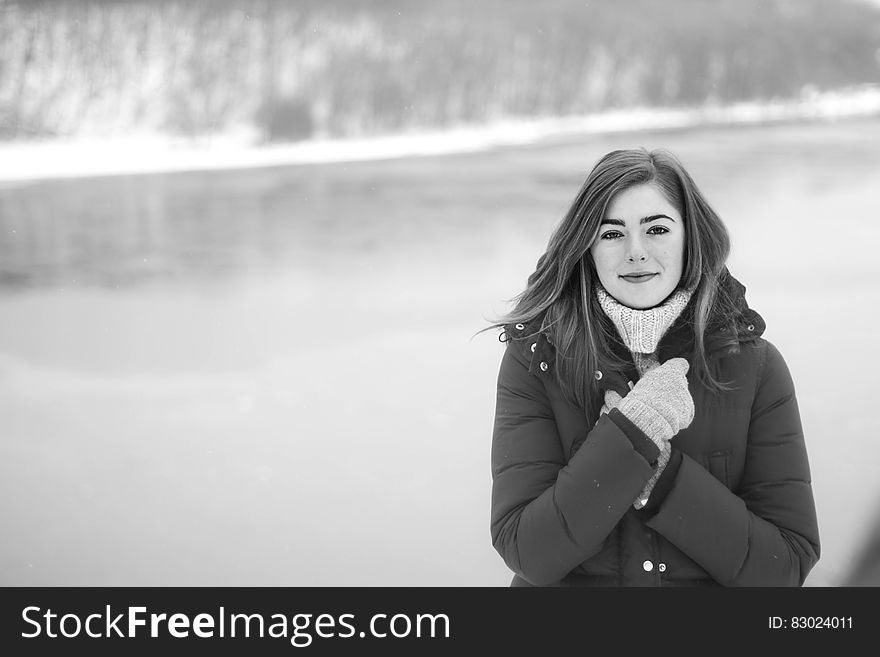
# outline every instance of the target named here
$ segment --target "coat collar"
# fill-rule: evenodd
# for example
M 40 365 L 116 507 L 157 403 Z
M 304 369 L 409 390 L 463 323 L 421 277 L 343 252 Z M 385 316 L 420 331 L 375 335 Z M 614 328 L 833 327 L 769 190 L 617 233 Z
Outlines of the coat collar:
M 740 344 L 752 342 L 761 337 L 766 329 L 766 324 L 759 313 L 749 307 L 745 297 L 746 287 L 725 270 L 721 278 L 720 293 L 726 295 L 732 302 L 734 311 L 730 313 L 716 311 L 709 318 L 705 334 L 705 344 L 708 360 L 739 352 Z M 677 356 L 688 357 L 692 352 L 695 341 L 695 335 L 693 321 L 693 312 L 696 299 L 692 298 L 690 303 L 660 342 L 658 346 L 658 361 L 663 362 Z
M 731 313 L 715 312 L 709 319 L 705 337 L 707 357 L 710 361 L 720 357 L 738 352 L 741 344 L 757 340 L 764 332 L 766 325 L 760 314 L 748 306 L 745 297 L 746 288 L 725 269 L 721 277 L 720 288 L 731 300 L 735 310 Z M 536 374 L 547 373 L 554 365 L 555 349 L 547 334 L 546 328 L 542 331 L 544 312 L 528 323 L 505 326 L 506 339 L 524 339 L 530 363 L 529 372 Z M 692 297 L 689 303 L 660 341 L 658 348 L 658 361 L 663 362 L 674 357 L 690 357 L 695 341 L 692 318 L 696 298 Z M 614 347 L 617 354 L 622 360 L 631 361 L 630 352 L 621 341 L 616 341 Z

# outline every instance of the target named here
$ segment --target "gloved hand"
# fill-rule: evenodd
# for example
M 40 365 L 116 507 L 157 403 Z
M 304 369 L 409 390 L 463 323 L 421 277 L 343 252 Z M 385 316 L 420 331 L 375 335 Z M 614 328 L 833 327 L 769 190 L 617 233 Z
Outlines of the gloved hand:
M 663 444 L 689 425 L 693 420 L 695 411 L 692 397 L 689 392 L 686 374 L 689 368 L 688 362 L 682 358 L 672 358 L 644 374 L 626 396 L 617 403 L 617 409 L 621 412 L 663 450 Z M 609 398 L 606 392 L 606 405 Z
M 670 459 L 671 453 L 671 446 L 669 441 L 663 440 L 659 446 L 660 452 L 658 457 L 656 469 L 642 491 L 638 496 L 633 505 L 635 509 L 642 509 L 647 503 L 654 486 L 659 479 Z M 607 390 L 604 396 L 605 402 L 599 414 L 608 413 L 612 409 L 618 407 L 623 398 L 615 390 Z
M 611 409 L 616 408 L 619 404 L 622 398 L 616 391 L 610 389 L 605 391 L 604 398 L 604 403 L 600 411 L 600 415 L 609 413 Z

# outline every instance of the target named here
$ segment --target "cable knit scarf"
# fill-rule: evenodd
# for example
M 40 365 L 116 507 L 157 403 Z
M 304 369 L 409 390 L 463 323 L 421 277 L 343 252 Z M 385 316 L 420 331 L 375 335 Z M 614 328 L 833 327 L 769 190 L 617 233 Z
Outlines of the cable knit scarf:
M 601 307 L 615 325 L 625 345 L 635 354 L 653 354 L 657 349 L 660 340 L 689 302 L 692 291 L 681 289 L 677 290 L 661 305 L 641 310 L 627 307 L 617 301 L 602 286 L 597 284 L 596 293 Z

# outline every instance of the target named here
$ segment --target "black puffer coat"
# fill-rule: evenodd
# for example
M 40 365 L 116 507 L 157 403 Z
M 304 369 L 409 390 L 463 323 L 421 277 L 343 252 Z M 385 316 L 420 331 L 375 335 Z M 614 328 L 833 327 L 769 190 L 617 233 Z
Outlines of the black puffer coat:
M 706 334 L 707 354 L 713 375 L 736 386 L 733 391 L 714 395 L 687 374 L 695 408 L 694 422 L 672 439 L 673 454 L 645 509 L 635 510 L 632 504 L 654 471 L 657 449 L 618 409 L 604 415 L 591 427 L 582 408 L 566 403 L 555 375 L 555 350 L 540 329 L 542 317 L 527 325 L 505 326 L 506 348 L 500 367 L 491 459 L 493 480 L 491 515 L 492 544 L 515 575 L 511 585 L 602 586 L 800 586 L 819 558 L 820 544 L 809 467 L 793 383 L 783 357 L 773 345 L 761 337 L 765 322 L 745 302 L 743 285 L 728 275 L 724 284 L 738 300 L 739 312 L 733 317 L 711 317 Z M 676 356 L 688 358 L 693 342 L 689 305 L 661 340 L 658 350 L 660 363 Z M 626 372 L 596 372 L 599 381 L 624 395 L 637 376 L 634 365 Z

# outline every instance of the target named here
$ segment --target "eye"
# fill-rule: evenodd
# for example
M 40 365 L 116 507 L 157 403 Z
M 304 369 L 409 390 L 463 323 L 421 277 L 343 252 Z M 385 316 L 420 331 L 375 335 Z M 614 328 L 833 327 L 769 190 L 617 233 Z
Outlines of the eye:
M 615 239 L 622 236 L 622 232 L 615 230 L 611 230 L 606 232 L 601 235 L 601 239 Z
M 647 232 L 648 234 L 657 235 L 661 235 L 670 232 L 669 229 L 664 226 L 660 225 L 655 225 L 650 228 Z

